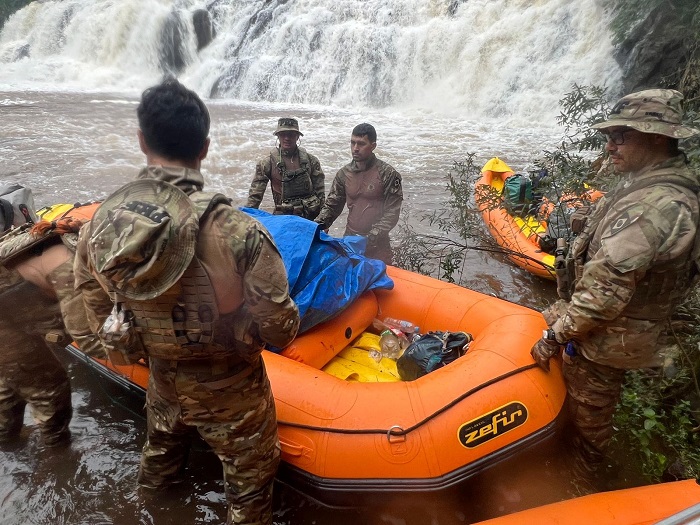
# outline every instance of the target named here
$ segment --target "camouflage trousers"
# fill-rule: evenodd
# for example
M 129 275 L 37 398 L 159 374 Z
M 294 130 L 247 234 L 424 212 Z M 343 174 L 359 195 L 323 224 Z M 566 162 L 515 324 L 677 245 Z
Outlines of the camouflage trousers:
M 149 384 L 147 398 L 148 422 L 148 437 L 143 449 L 138 481 L 144 487 L 159 488 L 173 482 L 184 467 L 189 449 L 190 433 L 193 429 L 209 444 L 223 464 L 225 489 L 228 506 L 227 524 L 272 524 L 272 488 L 280 457 L 274 400 L 262 359 L 253 367 L 238 360 L 205 360 L 193 362 L 151 359 Z
M 613 435 L 613 418 L 620 395 L 626 370 L 598 364 L 579 355 L 573 358 L 565 358 L 563 364 L 563 372 L 568 395 L 568 408 L 574 431 L 570 438 L 572 442 L 571 450 L 574 473 L 589 479 L 594 477 L 605 457 L 605 451 Z
M 23 346 L 32 353 L 32 357 L 27 361 L 0 365 L 0 441 L 6 441 L 18 436 L 23 424 L 25 406 L 29 403 L 34 418 L 39 426 L 45 445 L 54 446 L 66 441 L 70 438 L 69 424 L 72 414 L 70 383 L 66 371 L 41 338 L 24 336 Z M 0 332 L 3 342 L 7 341 L 7 334 Z
M 33 285 L 27 282 L 21 282 L 0 293 L 0 340 L 3 346 L 0 355 L 0 441 L 14 439 L 19 433 L 23 424 L 25 407 L 28 403 L 39 427 L 45 444 L 52 446 L 66 441 L 71 436 L 68 428 L 72 413 L 70 383 L 66 371 L 51 350 L 43 336 L 50 330 L 61 329 L 62 325 L 57 302 L 47 297 Z

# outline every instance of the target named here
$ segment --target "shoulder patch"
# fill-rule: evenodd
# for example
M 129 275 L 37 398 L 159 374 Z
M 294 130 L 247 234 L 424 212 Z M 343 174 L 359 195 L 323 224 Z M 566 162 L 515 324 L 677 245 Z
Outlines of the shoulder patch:
M 632 220 L 628 218 L 620 228 L 615 230 L 615 234 L 608 233 L 601 238 L 601 245 L 607 259 L 612 266 L 623 273 L 645 267 L 653 261 L 656 252 L 654 247 L 650 244 L 640 224 L 636 219 Z
M 621 213 L 615 221 L 611 223 L 607 232 L 603 232 L 602 237 L 604 238 L 613 236 L 628 227 L 634 223 L 640 218 L 641 214 L 636 214 L 631 216 L 628 211 Z

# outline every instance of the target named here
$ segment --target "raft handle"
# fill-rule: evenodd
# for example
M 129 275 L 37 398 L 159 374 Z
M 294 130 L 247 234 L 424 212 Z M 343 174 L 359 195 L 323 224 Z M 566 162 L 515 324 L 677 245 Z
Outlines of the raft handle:
M 406 437 L 406 433 L 404 429 L 399 425 L 394 425 L 389 428 L 386 434 L 388 442 L 392 443 L 392 437 L 396 438 L 401 438 L 402 441 L 405 441 Z M 399 431 L 395 431 L 396 428 Z M 394 441 L 398 441 L 398 439 Z

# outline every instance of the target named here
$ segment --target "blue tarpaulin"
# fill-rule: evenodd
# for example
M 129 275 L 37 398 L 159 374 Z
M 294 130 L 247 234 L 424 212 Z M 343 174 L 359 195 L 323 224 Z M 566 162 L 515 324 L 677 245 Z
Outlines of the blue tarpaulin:
M 288 274 L 290 294 L 299 308 L 301 319 L 299 334 L 337 315 L 365 291 L 378 288 L 393 289 L 393 282 L 386 272 L 385 262 L 364 257 L 366 241 L 365 237 L 355 236 L 336 238 L 326 235 L 315 222 L 299 217 L 287 215 L 274 215 L 257 209 L 242 208 L 240 209 L 260 221 L 270 233 L 281 254 Z

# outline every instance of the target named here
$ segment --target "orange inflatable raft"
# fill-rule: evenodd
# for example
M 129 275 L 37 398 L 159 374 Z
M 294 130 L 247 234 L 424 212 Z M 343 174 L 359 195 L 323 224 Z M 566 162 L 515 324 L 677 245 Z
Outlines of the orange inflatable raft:
M 700 523 L 700 486 L 696 480 L 685 480 L 595 494 L 551 504 L 478 523 L 477 525 L 654 525 L 687 525 Z
M 366 504 L 393 495 L 440 492 L 472 479 L 528 449 L 548 445 L 560 427 L 565 390 L 558 365 L 548 375 L 535 366 L 528 352 L 546 325 L 540 313 L 471 290 L 389 266 L 388 271 L 396 286 L 393 290 L 368 291 L 338 316 L 300 335 L 281 355 L 265 351 L 263 355 L 275 396 L 283 461 L 279 476 L 281 480 L 325 504 L 337 506 Z M 391 364 L 384 363 L 387 372 L 376 376 L 352 369 L 352 361 L 342 356 L 371 325 L 374 318 L 386 316 L 409 320 L 419 325 L 422 332 L 436 330 L 467 331 L 474 337 L 466 354 L 449 365 L 408 383 L 391 377 Z M 130 388 L 146 389 L 149 369 L 142 364 L 120 367 L 101 360 L 98 370 Z
M 556 279 L 554 268 L 555 257 L 540 248 L 539 240 L 547 230 L 547 215 L 554 207 L 552 203 L 545 202 L 538 215 L 528 215 L 521 217 L 509 214 L 503 206 L 501 197 L 505 182 L 508 178 L 515 175 L 512 169 L 500 159 L 496 157 L 489 160 L 482 169 L 482 177 L 476 182 L 475 193 L 477 206 L 493 238 L 515 264 L 535 275 L 549 279 Z M 592 191 L 570 200 L 580 202 L 584 200 L 596 201 L 603 194 L 598 191 Z M 566 196 L 562 196 L 560 202 L 566 202 Z

